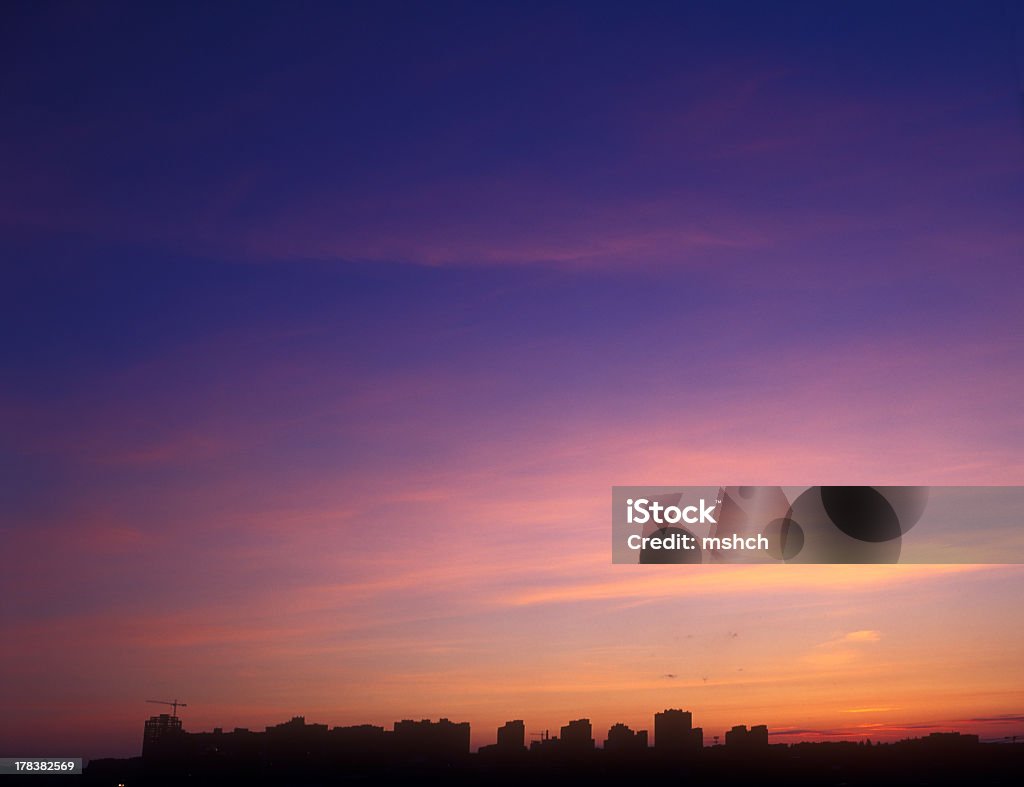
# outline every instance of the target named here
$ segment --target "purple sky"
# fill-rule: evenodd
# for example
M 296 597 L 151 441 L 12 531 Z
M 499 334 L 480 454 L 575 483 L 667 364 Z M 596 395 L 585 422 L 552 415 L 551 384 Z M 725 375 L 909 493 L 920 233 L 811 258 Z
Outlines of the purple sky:
M 1019 4 L 671 5 L 635 8 L 561 4 L 254 7 L 250 4 L 170 9 L 54 3 L 15 5 L 1 27 L 0 232 L 2 617 L 0 740 L 15 754 L 134 755 L 153 695 L 190 702 L 187 729 L 273 724 L 297 713 L 337 725 L 443 715 L 472 722 L 475 746 L 508 717 L 552 730 L 578 716 L 644 727 L 662 707 L 689 707 L 710 733 L 740 723 L 878 738 L 921 723 L 1003 734 L 1020 731 L 1023 574 L 1018 567 L 815 568 L 779 576 L 754 569 L 611 567 L 607 505 L 611 484 L 1021 484 L 1024 163 Z

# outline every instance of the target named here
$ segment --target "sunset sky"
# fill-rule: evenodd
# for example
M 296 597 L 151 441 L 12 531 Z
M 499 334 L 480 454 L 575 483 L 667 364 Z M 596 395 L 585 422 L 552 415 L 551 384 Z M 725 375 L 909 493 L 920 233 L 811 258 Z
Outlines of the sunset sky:
M 1024 7 L 1017 3 L 562 4 L 558 3 L 187 5 L 26 3 L 5 6 L 0 19 L 0 522 L 0 756 L 137 756 L 150 699 L 181 699 L 186 730 L 267 726 L 297 715 L 333 725 L 444 717 L 472 723 L 472 747 L 492 743 L 501 722 L 522 717 L 530 734 L 589 716 L 600 744 L 614 721 L 649 731 L 662 708 L 689 708 L 709 743 L 731 725 L 767 723 L 776 742 L 827 737 L 890 739 L 955 728 L 990 738 L 1024 734 L 1024 566 L 612 566 L 609 542 L 613 484 L 1024 484 L 1024 115 Z

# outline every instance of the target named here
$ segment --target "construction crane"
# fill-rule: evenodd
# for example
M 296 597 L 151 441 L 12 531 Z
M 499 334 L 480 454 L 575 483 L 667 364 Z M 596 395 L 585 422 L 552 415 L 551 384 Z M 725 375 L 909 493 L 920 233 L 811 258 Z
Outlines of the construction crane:
M 145 700 L 148 703 L 161 704 L 168 705 L 172 706 L 172 717 L 176 717 L 176 711 L 178 707 L 187 707 L 186 703 L 180 702 L 177 699 L 173 701 Z

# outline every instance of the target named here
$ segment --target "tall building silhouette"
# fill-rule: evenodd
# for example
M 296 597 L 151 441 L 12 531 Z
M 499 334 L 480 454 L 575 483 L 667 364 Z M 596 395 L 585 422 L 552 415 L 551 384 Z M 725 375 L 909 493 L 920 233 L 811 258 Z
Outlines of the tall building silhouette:
M 513 720 L 507 722 L 497 730 L 497 742 L 492 745 L 482 746 L 478 749 L 478 753 L 484 760 L 497 760 L 505 762 L 521 762 L 527 754 L 525 743 L 525 725 L 523 720 Z
M 680 709 L 667 709 L 662 712 L 655 714 L 654 747 L 660 753 L 684 753 L 698 751 L 703 747 L 703 729 L 692 727 L 692 715 L 690 711 L 684 711 Z
M 183 739 L 182 721 L 175 715 L 162 714 L 151 717 L 145 722 L 142 752 L 143 757 L 152 758 L 156 756 L 173 754 Z
M 523 720 L 515 720 L 506 722 L 497 732 L 497 747 L 504 751 L 517 751 L 525 748 L 525 725 Z
M 580 752 L 593 750 L 595 745 L 592 735 L 592 729 L 590 720 L 585 718 L 572 721 L 567 725 L 561 727 L 560 749 L 564 752 Z

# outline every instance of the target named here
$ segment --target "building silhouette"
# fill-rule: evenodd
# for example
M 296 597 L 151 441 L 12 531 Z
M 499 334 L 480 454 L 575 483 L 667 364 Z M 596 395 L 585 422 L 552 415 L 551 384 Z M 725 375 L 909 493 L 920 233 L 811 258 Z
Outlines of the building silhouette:
M 515 720 L 506 722 L 497 732 L 497 741 L 496 746 L 500 749 L 506 751 L 516 751 L 525 749 L 525 725 L 523 720 Z
M 560 729 L 561 734 L 560 749 L 565 752 L 581 752 L 592 751 L 595 747 L 590 720 L 585 718 L 572 721 Z
M 152 758 L 167 755 L 173 755 L 180 746 L 184 737 L 181 720 L 176 715 L 166 714 L 161 714 L 149 718 L 144 725 L 144 731 L 142 751 L 143 756 Z
M 752 749 L 767 748 L 769 744 L 767 725 L 760 725 L 752 726 L 749 730 L 743 725 L 738 725 L 726 732 L 725 739 L 726 746 L 741 749 Z
M 547 730 L 536 740 L 530 742 L 529 751 L 532 753 L 542 755 L 550 755 L 558 750 L 560 742 L 558 736 L 550 736 Z
M 679 709 L 667 709 L 662 712 L 655 714 L 654 745 L 656 750 L 661 754 L 675 754 L 692 753 L 700 750 L 703 746 L 703 728 L 692 728 L 692 712 Z
M 366 725 L 333 728 L 329 734 L 330 745 L 337 751 L 348 753 L 350 759 L 365 759 L 382 755 L 387 752 L 388 736 L 383 727 Z
M 966 734 L 958 732 L 933 732 L 923 738 L 911 742 L 923 747 L 949 750 L 975 747 L 980 743 L 979 735 L 973 734 Z
M 306 724 L 304 716 L 295 716 L 290 721 L 267 727 L 266 732 L 268 739 L 285 742 L 298 741 L 325 740 L 329 727 L 325 724 Z
M 615 754 L 638 754 L 644 752 L 648 749 L 648 736 L 646 730 L 634 731 L 624 724 L 616 723 L 609 729 L 607 737 L 604 743 L 604 751 Z
M 468 722 L 455 723 L 443 717 L 437 723 L 426 720 L 417 721 L 405 720 L 395 723 L 393 732 L 394 750 L 401 754 L 433 759 L 468 755 L 470 751 L 470 726 Z
M 478 754 L 485 759 L 494 759 L 506 762 L 513 762 L 520 761 L 527 753 L 525 742 L 525 725 L 523 720 L 513 720 L 507 722 L 497 730 L 497 739 L 496 744 L 479 747 Z

